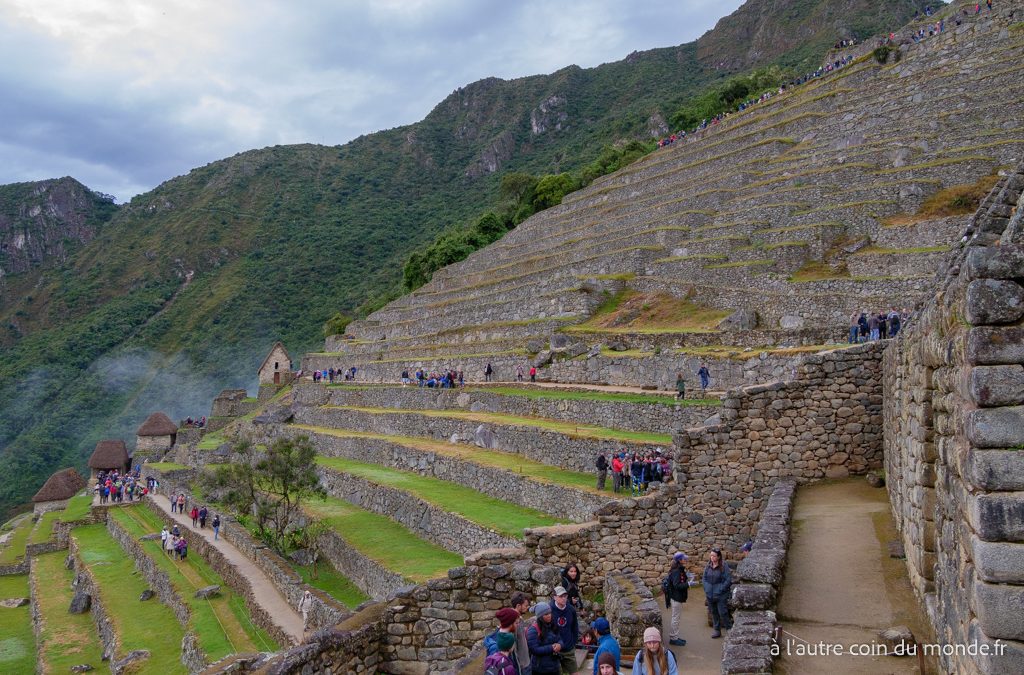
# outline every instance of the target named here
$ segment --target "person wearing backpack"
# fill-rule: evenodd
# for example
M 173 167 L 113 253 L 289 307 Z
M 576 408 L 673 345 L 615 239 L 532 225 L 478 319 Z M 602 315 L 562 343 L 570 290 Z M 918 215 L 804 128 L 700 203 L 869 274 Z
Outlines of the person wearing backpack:
M 518 675 L 518 670 L 513 661 L 513 653 L 516 643 L 515 635 L 513 633 L 499 632 L 496 639 L 496 652 L 487 656 L 484 663 L 484 675 Z
M 520 615 L 518 611 L 509 607 L 498 609 L 495 616 L 499 623 L 499 628 L 484 639 L 484 645 L 488 656 L 493 656 L 503 651 L 500 645 L 504 635 L 511 636 L 513 647 L 516 642 L 516 636 Z M 517 657 L 514 653 L 509 656 L 509 660 L 513 668 L 512 675 L 518 675 L 520 671 Z
M 680 637 L 680 625 L 683 609 L 683 605 L 688 599 L 688 581 L 683 562 L 689 558 L 683 552 L 676 552 L 673 557 L 673 561 L 668 576 L 662 581 L 662 589 L 665 596 L 666 608 L 671 608 L 670 638 L 669 645 L 678 646 L 686 646 L 686 640 Z
M 552 608 L 547 602 L 539 602 L 534 609 L 536 620 L 529 628 L 527 632 L 527 639 L 531 656 L 531 666 L 533 675 L 559 675 L 561 671 L 561 664 L 560 653 L 563 647 L 558 629 L 552 622 Z
M 663 647 L 660 631 L 655 627 L 648 627 L 643 633 L 644 647 L 636 653 L 632 671 L 633 675 L 678 675 L 678 667 L 673 653 Z
M 600 453 L 596 460 L 597 476 L 597 490 L 604 490 L 607 475 L 608 461 L 604 453 Z

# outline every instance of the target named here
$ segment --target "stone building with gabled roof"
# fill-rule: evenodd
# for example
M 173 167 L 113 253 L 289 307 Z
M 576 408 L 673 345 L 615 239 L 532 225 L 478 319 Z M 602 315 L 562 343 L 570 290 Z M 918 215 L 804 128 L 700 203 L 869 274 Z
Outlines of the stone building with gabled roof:
M 91 471 L 91 477 L 96 478 L 98 471 L 110 471 L 114 470 L 125 471 L 130 467 L 130 458 L 124 441 L 117 439 L 101 440 L 96 446 L 92 455 L 89 460 L 88 465 Z
M 136 463 L 149 460 L 161 458 L 175 443 L 178 427 L 167 415 L 161 412 L 153 412 L 137 430 L 135 454 Z
M 258 369 L 259 386 L 270 385 L 284 385 L 290 383 L 293 375 L 291 371 L 292 361 L 282 342 L 277 341 L 272 348 Z
M 32 499 L 35 514 L 42 514 L 50 511 L 64 509 L 69 499 L 86 487 L 87 481 L 73 468 L 67 468 L 56 472 L 48 479 Z

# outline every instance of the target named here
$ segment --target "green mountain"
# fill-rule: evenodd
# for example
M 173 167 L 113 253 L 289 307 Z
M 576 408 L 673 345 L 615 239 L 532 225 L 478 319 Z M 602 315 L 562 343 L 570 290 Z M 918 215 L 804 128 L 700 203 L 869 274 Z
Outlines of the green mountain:
M 476 219 L 496 202 L 500 177 L 511 170 L 542 174 L 576 169 L 594 160 L 607 145 L 666 134 L 666 120 L 686 102 L 736 69 L 785 63 L 800 69 L 813 67 L 833 41 L 852 34 L 862 37 L 903 24 L 923 2 L 880 0 L 752 0 L 695 43 L 631 54 L 624 60 L 588 69 L 570 66 L 551 74 L 511 80 L 486 79 L 455 90 L 419 123 L 364 136 L 342 146 L 278 146 L 241 153 L 174 178 L 103 217 L 94 215 L 95 233 L 40 264 L 6 274 L 0 306 L 0 475 L 22 477 L 0 484 L 0 510 L 25 501 L 48 474 L 63 465 L 83 466 L 97 439 L 131 436 L 147 413 L 160 409 L 175 418 L 208 413 L 210 399 L 223 387 L 253 387 L 256 367 L 274 339 L 282 339 L 295 356 L 321 343 L 323 322 L 339 311 L 350 314 L 369 299 L 394 293 L 400 286 L 404 261 L 445 231 Z M 22 188 L 0 190 L 0 213 L 21 212 L 27 199 Z M 767 39 L 771 46 L 750 50 Z

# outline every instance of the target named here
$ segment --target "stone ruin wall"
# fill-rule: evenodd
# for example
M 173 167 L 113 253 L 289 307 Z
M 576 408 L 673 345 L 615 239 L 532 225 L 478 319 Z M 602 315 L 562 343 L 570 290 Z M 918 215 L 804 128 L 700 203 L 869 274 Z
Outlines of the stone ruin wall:
M 885 447 L 887 480 L 893 513 L 904 544 L 911 583 L 941 642 L 948 644 L 981 644 L 992 648 L 998 638 L 1004 647 L 1003 655 L 950 655 L 943 660 L 943 669 L 967 673 L 1024 673 L 1024 425 L 1024 287 L 1024 201 L 1024 169 L 1023 165 L 998 183 L 970 223 L 965 247 L 949 256 L 941 284 L 909 333 L 894 343 L 885 356 Z

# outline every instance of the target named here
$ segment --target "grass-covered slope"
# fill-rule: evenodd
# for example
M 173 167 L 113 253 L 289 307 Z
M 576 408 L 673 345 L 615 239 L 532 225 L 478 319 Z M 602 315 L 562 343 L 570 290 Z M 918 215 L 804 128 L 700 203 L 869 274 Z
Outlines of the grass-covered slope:
M 695 94 L 731 73 L 699 60 L 697 43 L 631 54 L 624 60 L 588 69 L 570 66 L 555 73 L 511 80 L 487 79 L 457 89 L 417 124 L 364 136 L 340 147 L 308 145 L 280 146 L 250 151 L 195 169 L 131 200 L 73 255 L 57 267 L 31 269 L 3 278 L 0 310 L 0 473 L 22 477 L 0 485 L 0 511 L 26 500 L 57 464 L 81 466 L 97 440 L 110 436 L 130 438 L 140 421 L 157 408 L 174 418 L 207 413 L 210 399 L 222 388 L 254 385 L 254 370 L 274 339 L 282 339 L 296 356 L 320 343 L 323 322 L 338 312 L 352 313 L 362 303 L 400 287 L 403 262 L 449 228 L 474 221 L 496 204 L 499 179 L 510 171 L 550 174 L 576 169 L 593 161 L 610 143 L 665 134 L 664 122 Z M 909 4 L 866 0 L 831 25 L 836 37 L 868 15 L 876 26 L 897 26 L 910 16 Z M 785 13 L 761 12 L 751 24 L 776 35 L 792 20 L 795 7 Z M 775 50 L 763 58 L 745 59 L 744 67 L 765 65 L 781 57 Z

